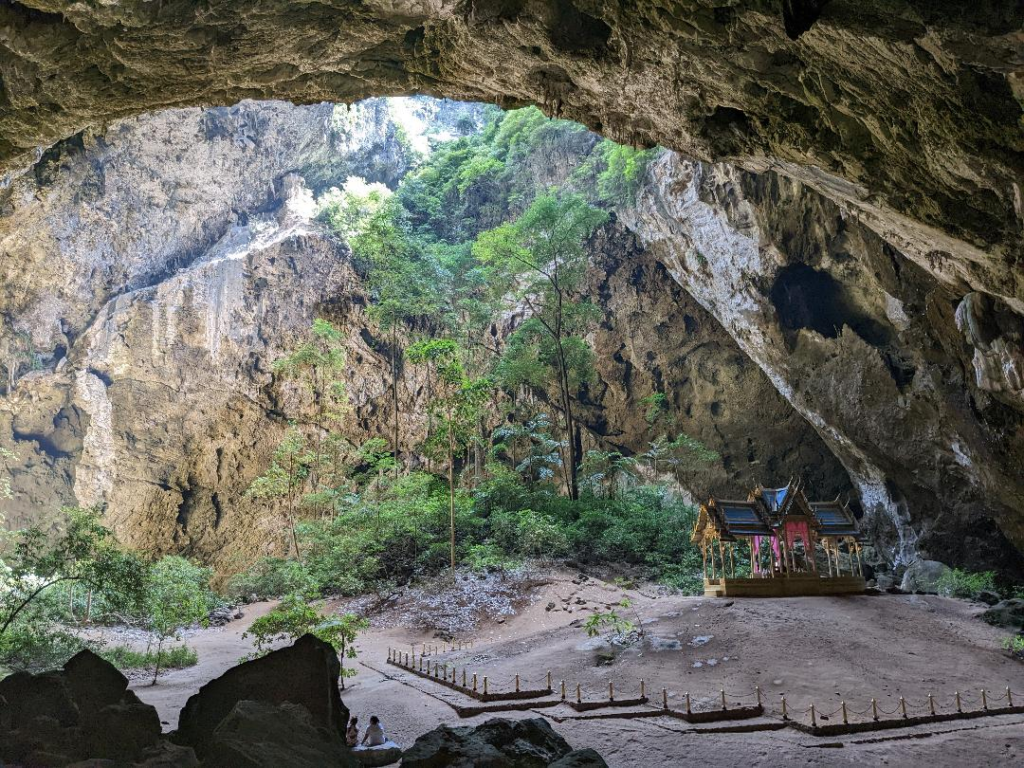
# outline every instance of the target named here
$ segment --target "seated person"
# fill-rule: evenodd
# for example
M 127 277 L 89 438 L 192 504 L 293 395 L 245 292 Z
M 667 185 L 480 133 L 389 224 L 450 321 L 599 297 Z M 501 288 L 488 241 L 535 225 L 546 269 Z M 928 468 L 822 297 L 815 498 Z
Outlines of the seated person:
M 345 736 L 347 746 L 351 748 L 356 747 L 359 742 L 359 738 L 358 717 L 352 717 L 349 722 Z
M 370 724 L 366 731 L 362 741 L 363 745 L 372 747 L 384 745 L 387 741 L 383 729 L 377 716 L 371 716 L 370 720 Z

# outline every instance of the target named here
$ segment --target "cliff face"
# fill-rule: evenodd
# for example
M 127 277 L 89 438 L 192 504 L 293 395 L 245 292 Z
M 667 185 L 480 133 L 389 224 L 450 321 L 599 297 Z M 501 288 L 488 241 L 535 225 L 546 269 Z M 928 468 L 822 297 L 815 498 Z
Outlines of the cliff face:
M 954 289 L 876 236 L 864 224 L 798 183 L 771 174 L 753 175 L 728 166 L 709 166 L 667 153 L 655 163 L 629 223 L 681 286 L 715 317 L 793 407 L 809 422 L 848 471 L 878 541 L 895 564 L 908 562 L 919 554 L 959 562 L 1021 562 L 1010 543 L 1024 549 L 1024 407 L 1021 399 L 1022 319 L 994 297 Z
M 302 392 L 274 380 L 269 367 L 321 315 L 345 332 L 351 409 L 344 429 L 355 438 L 390 433 L 388 350 L 365 315 L 366 297 L 346 248 L 311 220 L 314 193 L 355 174 L 393 184 L 406 170 L 425 118 L 449 134 L 479 113 L 455 105 L 415 100 L 344 107 L 244 103 L 230 109 L 180 110 L 133 118 L 59 146 L 9 187 L 0 221 L 4 365 L 16 384 L 0 402 L 0 441 L 19 455 L 12 468 L 15 499 L 4 504 L 9 526 L 24 523 L 59 503 L 106 503 L 114 526 L 127 542 L 158 552 L 184 551 L 229 570 L 281 543 L 273 511 L 243 496 L 291 418 L 303 412 Z M 690 479 L 693 493 L 741 493 L 754 483 L 780 483 L 801 474 L 821 497 L 852 491 L 864 510 L 881 559 L 899 565 L 922 553 L 956 563 L 1019 568 L 1023 520 L 1024 398 L 1021 385 L 1021 318 L 994 295 L 954 287 L 814 190 L 780 176 L 691 161 L 666 151 L 650 168 L 637 201 L 591 240 L 590 292 L 605 314 L 594 336 L 598 378 L 582 395 L 581 418 L 589 430 L 586 445 L 640 453 L 662 431 L 644 420 L 644 396 L 664 391 L 678 428 L 721 453 L 721 461 Z M 578 132 L 571 147 L 523 170 L 539 186 L 561 182 L 595 138 Z M 407 370 L 400 389 L 404 450 L 411 452 L 422 435 L 423 382 Z

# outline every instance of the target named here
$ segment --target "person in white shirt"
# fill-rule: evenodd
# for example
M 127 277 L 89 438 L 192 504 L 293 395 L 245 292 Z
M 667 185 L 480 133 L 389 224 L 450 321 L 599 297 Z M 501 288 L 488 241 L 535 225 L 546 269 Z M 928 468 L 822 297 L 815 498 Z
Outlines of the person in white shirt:
M 383 729 L 377 716 L 371 716 L 369 725 L 363 737 L 362 744 L 371 747 L 384 745 L 387 741 Z

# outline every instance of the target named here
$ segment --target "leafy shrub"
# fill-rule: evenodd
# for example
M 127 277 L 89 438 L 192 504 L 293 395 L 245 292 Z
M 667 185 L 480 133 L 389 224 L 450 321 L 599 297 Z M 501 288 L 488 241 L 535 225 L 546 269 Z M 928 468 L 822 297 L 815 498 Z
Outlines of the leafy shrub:
M 995 576 L 994 572 L 989 571 L 983 572 L 970 572 L 958 569 L 950 569 L 942 574 L 937 583 L 937 590 L 939 594 L 957 598 L 971 598 L 983 591 L 996 591 Z
M 1003 648 L 1019 659 L 1024 661 L 1024 635 L 1017 635 L 1005 638 L 1003 642 Z
M 559 557 L 568 554 L 568 536 L 566 530 L 548 515 L 531 509 L 502 510 L 491 517 L 491 540 L 496 549 L 506 554 L 530 557 Z
M 265 557 L 259 560 L 248 569 L 231 577 L 226 588 L 229 597 L 236 600 L 247 600 L 253 597 L 259 600 L 271 599 L 295 592 L 307 593 L 318 590 L 317 583 L 304 564 L 292 559 Z
M 73 656 L 85 648 L 96 650 L 99 644 L 86 641 L 57 623 L 44 620 L 17 620 L 0 638 L 0 677 L 4 677 L 4 670 L 15 671 L 39 672 L 59 668 Z
M 253 637 L 256 650 L 250 658 L 263 656 L 270 652 L 275 643 L 286 640 L 295 640 L 306 634 L 311 634 L 328 643 L 337 651 L 341 665 L 341 687 L 345 687 L 345 678 L 356 675 L 356 670 L 344 666 L 345 658 L 353 659 L 357 656 L 354 644 L 359 632 L 365 630 L 369 625 L 367 621 L 350 613 L 342 615 L 325 615 L 303 595 L 293 594 L 284 598 L 279 606 L 254 621 L 247 632 L 243 634 L 243 638 Z
M 197 651 L 185 645 L 176 646 L 153 652 L 149 650 L 143 651 L 138 651 L 123 645 L 103 649 L 99 652 L 101 656 L 122 671 L 152 669 L 159 663 L 159 667 L 163 669 L 180 669 L 195 666 L 198 662 L 198 655 Z

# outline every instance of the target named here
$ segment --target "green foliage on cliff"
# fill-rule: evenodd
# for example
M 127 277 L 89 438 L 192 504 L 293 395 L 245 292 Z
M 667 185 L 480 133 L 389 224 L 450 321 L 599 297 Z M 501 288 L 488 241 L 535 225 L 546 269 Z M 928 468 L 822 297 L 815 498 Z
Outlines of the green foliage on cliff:
M 348 242 L 369 294 L 377 350 L 391 361 L 388 391 L 391 424 L 368 455 L 347 454 L 348 471 L 332 474 L 322 508 L 293 503 L 311 486 L 315 471 L 307 459 L 311 444 L 346 438 L 327 423 L 296 425 L 295 448 L 277 457 L 249 493 L 286 507 L 297 561 L 263 560 L 233 585 L 241 593 L 263 595 L 312 583 L 320 593 L 354 594 L 372 590 L 383 598 L 399 585 L 447 566 L 491 567 L 527 558 L 573 556 L 588 562 L 615 562 L 639 568 L 652 577 L 684 584 L 695 568 L 688 537 L 693 512 L 660 486 L 647 486 L 641 459 L 608 449 L 584 450 L 586 436 L 575 415 L 594 380 L 594 353 L 589 338 L 602 314 L 587 294 L 589 241 L 611 218 L 611 207 L 631 203 L 653 154 L 603 141 L 575 123 L 548 119 L 536 108 L 490 113 L 482 130 L 440 145 L 407 174 L 393 194 L 377 186 L 352 182 L 321 197 L 319 219 Z M 681 465 L 685 435 L 658 447 L 657 469 Z M 409 400 L 398 393 L 411 375 L 422 392 L 414 419 L 401 412 Z M 648 415 L 652 431 L 670 426 L 668 401 L 663 394 Z M 409 457 L 399 453 L 407 445 L 416 446 Z

